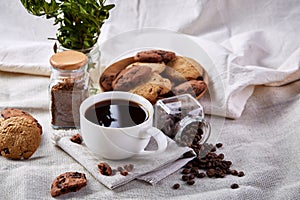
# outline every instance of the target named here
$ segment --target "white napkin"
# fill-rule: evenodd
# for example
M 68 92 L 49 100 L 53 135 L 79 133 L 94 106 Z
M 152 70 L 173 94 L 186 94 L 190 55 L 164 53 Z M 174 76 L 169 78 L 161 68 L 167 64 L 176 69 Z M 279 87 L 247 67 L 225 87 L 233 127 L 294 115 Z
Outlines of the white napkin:
M 59 131 L 54 131 L 53 138 L 54 143 L 67 153 L 77 161 L 89 171 L 99 182 L 103 184 L 110 189 L 114 189 L 127 183 L 135 179 L 142 180 L 147 182 L 151 184 L 155 184 L 164 178 L 173 173 L 182 167 L 193 158 L 182 158 L 182 154 L 193 149 L 186 147 L 180 147 L 172 140 L 168 138 L 168 146 L 166 150 L 162 153 L 149 156 L 145 157 L 134 157 L 118 161 L 114 161 L 100 158 L 98 157 L 89 150 L 84 143 L 80 144 L 75 143 L 70 141 L 70 137 L 78 132 L 78 130 L 61 130 Z M 127 164 L 133 164 L 134 166 L 133 170 L 126 176 L 121 175 L 118 173 L 112 176 L 106 176 L 101 174 L 97 166 L 100 162 L 105 162 L 109 164 L 112 169 L 117 169 L 117 167 L 122 167 Z M 156 143 L 151 143 L 151 139 L 147 147 L 149 151 Z

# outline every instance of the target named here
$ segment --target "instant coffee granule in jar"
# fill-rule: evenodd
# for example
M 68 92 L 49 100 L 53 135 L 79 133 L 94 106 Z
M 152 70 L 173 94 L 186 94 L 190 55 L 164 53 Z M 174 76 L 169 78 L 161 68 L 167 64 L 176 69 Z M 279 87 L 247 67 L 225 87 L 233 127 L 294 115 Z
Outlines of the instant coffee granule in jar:
M 82 101 L 88 97 L 89 75 L 87 71 L 87 67 L 88 59 L 86 55 L 80 52 L 69 50 L 67 51 L 60 52 L 51 56 L 50 60 L 51 68 L 52 73 L 51 74 L 49 87 L 50 105 L 51 125 L 54 129 L 75 128 L 79 127 L 79 122 L 80 118 L 79 113 L 79 108 Z

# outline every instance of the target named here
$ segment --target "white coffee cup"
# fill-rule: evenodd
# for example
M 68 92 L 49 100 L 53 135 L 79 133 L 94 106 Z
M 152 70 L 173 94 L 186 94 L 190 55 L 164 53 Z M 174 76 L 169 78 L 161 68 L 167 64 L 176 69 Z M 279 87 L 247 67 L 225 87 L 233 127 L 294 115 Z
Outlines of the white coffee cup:
M 154 110 L 152 105 L 148 100 L 141 96 L 127 92 L 117 91 L 112 91 L 110 92 L 104 92 L 91 96 L 82 102 L 80 109 L 80 127 L 83 140 L 89 149 L 98 156 L 106 159 L 115 160 L 125 159 L 134 156 L 146 156 L 157 153 L 163 152 L 167 147 L 167 136 L 161 131 L 153 126 L 153 122 Z M 118 128 L 112 127 L 106 127 L 92 122 L 86 118 L 85 114 L 87 109 L 99 102 L 105 101 L 107 100 L 124 100 L 134 102 L 142 106 L 147 113 L 148 117 L 145 121 L 139 124 L 127 127 Z M 156 140 L 158 148 L 153 151 L 148 151 L 144 150 L 150 140 L 151 136 Z M 121 119 L 124 120 L 131 120 L 129 119 Z

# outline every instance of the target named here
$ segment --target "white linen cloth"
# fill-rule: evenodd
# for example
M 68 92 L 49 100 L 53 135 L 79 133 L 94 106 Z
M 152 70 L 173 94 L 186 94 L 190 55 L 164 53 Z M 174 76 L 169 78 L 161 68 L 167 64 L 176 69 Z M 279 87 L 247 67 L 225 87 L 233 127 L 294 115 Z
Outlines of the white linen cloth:
M 220 151 L 225 153 L 225 158 L 232 160 L 234 168 L 245 171 L 246 176 L 242 178 L 229 176 L 224 179 L 198 179 L 194 186 L 187 186 L 180 181 L 180 173 L 176 172 L 152 186 L 138 181 L 133 181 L 113 191 L 107 189 L 87 172 L 88 186 L 77 192 L 66 195 L 60 198 L 85 199 L 212 199 L 288 199 L 299 199 L 300 189 L 299 176 L 300 151 L 299 140 L 300 84 L 299 80 L 300 5 L 298 0 L 253 1 L 233 0 L 195 0 L 183 1 L 179 0 L 149 1 L 144 0 L 120 1 L 109 0 L 117 4 L 103 28 L 99 44 L 121 33 L 142 28 L 156 28 L 165 29 L 185 34 L 194 39 L 208 54 L 218 70 L 218 74 L 209 74 L 213 77 L 211 86 L 216 88 L 217 83 L 222 83 L 214 77 L 222 79 L 226 91 L 221 105 L 214 104 L 219 110 L 209 108 L 204 98 L 203 103 L 207 112 L 214 110 L 216 115 L 223 115 L 237 120 L 233 120 L 211 115 L 212 135 L 211 142 L 221 142 L 225 145 Z M 51 199 L 49 192 L 51 183 L 58 174 L 68 171 L 88 172 L 84 167 L 51 143 L 50 137 L 52 130 L 49 125 L 48 100 L 48 77 L 35 75 L 49 75 L 48 61 L 52 53 L 53 41 L 46 39 L 55 36 L 55 28 L 49 20 L 28 15 L 18 0 L 0 1 L 0 109 L 7 107 L 21 108 L 31 113 L 37 118 L 44 128 L 41 145 L 32 158 L 26 161 L 14 161 L 0 157 L 0 182 L 1 186 L 0 199 Z M 173 190 L 169 187 L 178 182 L 182 184 L 179 190 Z M 229 188 L 234 181 L 241 186 L 236 191 Z M 29 74 L 9 73 L 3 71 L 25 72 Z M 270 87 L 265 85 L 277 85 L 281 87 Z M 34 56 L 30 53 L 36 49 Z
M 286 11 L 296 5 L 296 1 L 278 5 L 262 3 L 247 3 L 239 8 L 237 3 L 221 1 L 195 1 L 188 3 L 182 8 L 180 1 L 149 2 L 133 0 L 130 7 L 126 2 L 117 2 L 117 6 L 111 14 L 111 18 L 103 27 L 103 32 L 99 41 L 101 50 L 101 42 L 128 30 L 151 27 L 155 27 L 179 32 L 189 37 L 205 51 L 211 59 L 215 67 L 205 68 L 210 78 L 210 90 L 212 97 L 203 102 L 206 113 L 234 118 L 240 117 L 247 101 L 253 92 L 255 84 L 281 85 L 291 82 L 300 78 L 300 71 L 299 67 L 300 59 L 300 41 L 298 33 L 300 25 L 295 7 L 292 11 Z M 17 41 L 0 43 L 0 71 L 12 71 L 33 74 L 50 75 L 49 59 L 52 54 L 52 46 L 54 42 L 46 42 L 46 37 L 42 43 L 33 41 L 24 43 Z M 272 14 L 272 19 L 265 13 L 265 17 L 254 17 L 254 13 L 248 12 L 260 6 L 268 6 L 270 11 L 276 9 L 277 15 Z M 249 18 L 246 31 L 242 32 L 240 27 L 246 25 L 240 20 Z M 211 32 L 218 35 L 214 41 L 206 35 Z M 157 12 L 156 3 L 165 12 Z M 26 18 L 30 18 L 24 9 L 22 13 Z M 47 37 L 54 37 L 53 29 Z M 31 32 L 25 34 L 23 30 L 20 34 L 24 34 L 29 37 Z M 218 33 L 210 30 L 218 28 Z M 155 12 L 155 18 L 150 18 Z M 274 24 L 264 24 L 270 21 Z M 281 17 L 285 15 L 285 22 Z M 18 4 L 20 11 L 23 8 Z M 226 39 L 219 42 L 222 37 Z M 238 15 L 244 13 L 244 17 Z M 131 6 L 136 3 L 137 7 Z M 10 31 L 16 32 L 15 28 Z M 134 41 L 135 37 L 130 39 Z M 134 21 L 139 23 L 132 23 Z

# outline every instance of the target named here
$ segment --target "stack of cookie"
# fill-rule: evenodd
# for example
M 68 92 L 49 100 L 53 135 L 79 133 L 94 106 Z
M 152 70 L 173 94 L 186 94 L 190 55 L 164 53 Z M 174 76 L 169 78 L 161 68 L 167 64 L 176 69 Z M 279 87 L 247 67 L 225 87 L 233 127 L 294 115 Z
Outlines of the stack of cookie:
M 205 72 L 202 66 L 194 60 L 190 58 L 182 56 L 177 56 L 174 52 L 161 50 L 150 50 L 138 52 L 134 57 L 130 57 L 117 62 L 108 67 L 103 73 L 100 78 L 100 86 L 103 91 L 128 91 L 140 95 L 144 97 L 154 104 L 159 99 L 181 94 L 188 93 L 199 99 L 207 90 L 207 85 L 203 79 Z
M 0 152 L 2 156 L 11 159 L 26 159 L 30 158 L 40 145 L 41 138 L 42 132 L 42 127 L 34 117 L 28 113 L 24 111 L 18 109 L 10 108 L 2 110 L 1 114 L 2 118 L 0 118 Z

